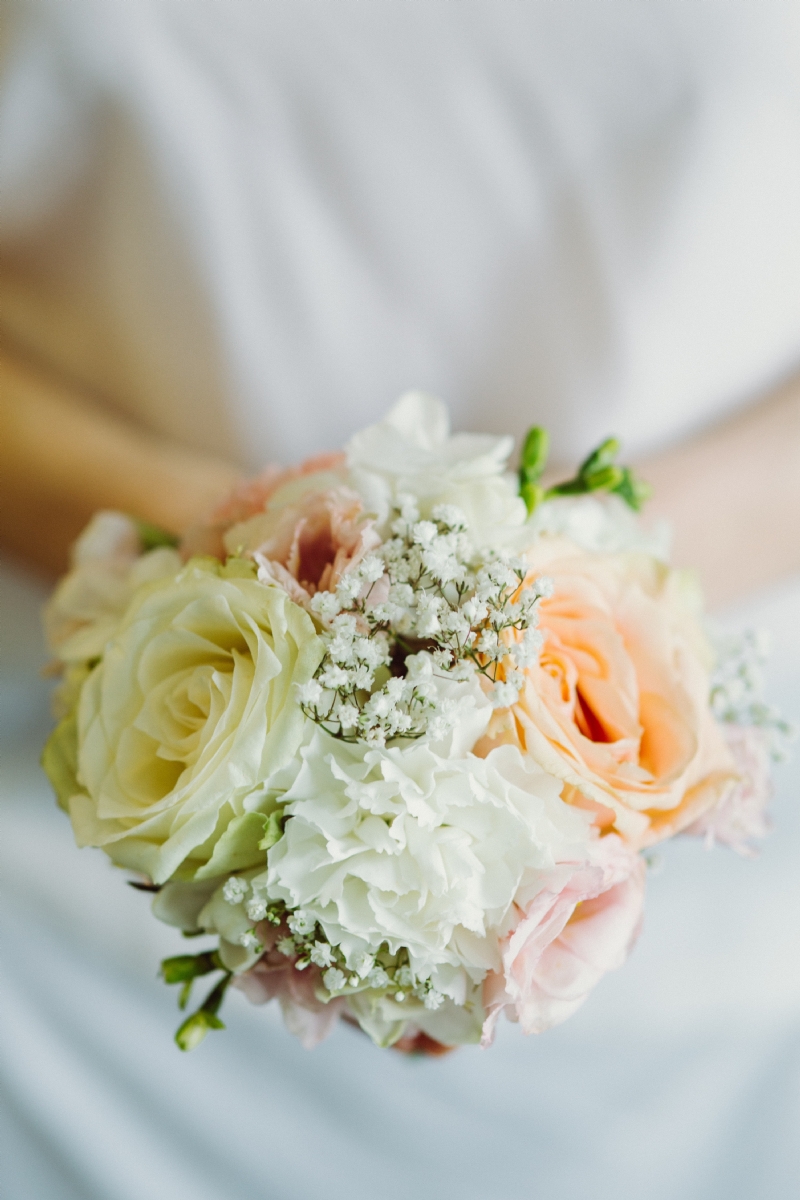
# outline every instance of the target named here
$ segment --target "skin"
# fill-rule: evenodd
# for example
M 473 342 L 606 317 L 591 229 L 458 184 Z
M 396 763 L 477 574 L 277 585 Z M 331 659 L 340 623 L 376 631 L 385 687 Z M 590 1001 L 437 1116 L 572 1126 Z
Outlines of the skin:
M 97 508 L 116 508 L 179 532 L 212 507 L 242 476 L 238 466 L 163 439 L 108 412 L 72 387 L 9 350 L 0 357 L 0 544 L 10 555 L 43 574 L 54 578 L 67 567 L 69 546 Z M 656 491 L 646 516 L 667 518 L 674 526 L 674 564 L 697 569 L 711 608 L 722 606 L 800 570 L 800 373 L 728 419 L 694 437 L 636 465 Z

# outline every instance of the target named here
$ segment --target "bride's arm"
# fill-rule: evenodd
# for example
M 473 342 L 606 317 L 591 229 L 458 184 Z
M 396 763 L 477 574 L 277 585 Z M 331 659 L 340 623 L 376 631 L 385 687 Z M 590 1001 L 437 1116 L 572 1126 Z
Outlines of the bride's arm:
M 54 576 L 66 568 L 69 547 L 95 510 L 114 507 L 176 532 L 188 526 L 225 494 L 241 475 L 230 463 L 205 456 L 143 431 L 89 402 L 84 397 L 11 353 L 0 354 L 0 544 L 18 558 Z
M 700 575 L 710 607 L 717 607 L 800 569 L 800 374 L 759 401 L 702 434 L 640 464 L 640 474 L 654 486 L 654 497 L 647 507 L 648 516 L 665 516 L 674 526 L 673 559 L 676 565 L 696 567 Z
M 118 508 L 177 532 L 191 524 L 232 486 L 240 474 L 229 463 L 202 455 L 135 428 L 91 404 L 60 383 L 10 355 L 1 356 L 0 369 L 0 542 L 17 556 L 53 574 L 65 569 L 69 545 L 98 508 Z M 647 515 L 668 517 L 675 529 L 675 562 L 698 568 L 712 606 L 725 603 L 800 568 L 800 375 L 792 382 L 702 435 L 640 464 L 641 473 L 656 489 Z

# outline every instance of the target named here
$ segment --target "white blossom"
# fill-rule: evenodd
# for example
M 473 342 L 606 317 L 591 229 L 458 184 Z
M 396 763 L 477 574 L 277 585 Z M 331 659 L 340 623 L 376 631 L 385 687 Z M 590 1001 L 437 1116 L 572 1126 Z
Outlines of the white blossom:
M 334 966 L 325 971 L 322 977 L 323 983 L 329 992 L 335 992 L 340 990 L 344 987 L 346 978 L 343 972 Z
M 320 967 L 329 967 L 334 960 L 333 950 L 329 943 L 325 942 L 315 941 L 314 946 L 310 949 L 309 955 L 311 962 Z
M 261 921 L 266 917 L 267 911 L 267 903 L 262 897 L 254 896 L 246 904 L 245 910 L 249 919 L 255 922 Z
M 248 881 L 238 876 L 231 876 L 225 883 L 223 887 L 223 896 L 227 903 L 234 905 L 240 904 L 244 899 L 248 893 L 250 888 Z
M 301 909 L 297 909 L 288 916 L 287 923 L 291 931 L 297 936 L 303 937 L 313 933 L 316 927 L 316 922 L 315 918 L 312 914 Z
M 249 930 L 241 934 L 239 938 L 239 943 L 245 950 L 254 951 L 262 949 L 261 943 L 253 931 Z

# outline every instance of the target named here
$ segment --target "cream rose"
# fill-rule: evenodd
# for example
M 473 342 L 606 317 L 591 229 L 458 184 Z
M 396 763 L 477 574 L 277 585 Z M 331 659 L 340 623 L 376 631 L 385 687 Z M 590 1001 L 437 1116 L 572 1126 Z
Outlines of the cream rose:
M 84 791 L 71 797 L 69 808 L 78 844 L 102 846 L 114 861 L 163 882 L 174 874 L 202 877 L 244 867 L 258 860 L 259 818 L 253 812 L 264 803 L 264 786 L 271 774 L 291 760 L 303 737 L 305 719 L 295 700 L 294 685 L 311 679 L 323 650 L 311 619 L 278 588 L 257 583 L 252 565 L 234 560 L 224 567 L 212 560 L 193 560 L 173 579 L 145 586 L 135 596 L 101 661 L 83 685 L 78 712 L 78 782 Z
M 115 634 L 122 616 L 134 593 L 142 584 L 175 575 L 183 565 L 179 553 L 170 547 L 161 547 L 143 553 L 136 523 L 124 514 L 112 511 L 101 511 L 94 516 L 72 548 L 70 571 L 60 582 L 44 610 L 44 626 L 49 645 L 61 662 L 68 665 L 81 664 L 102 655 L 106 643 Z
M 545 639 L 539 661 L 528 669 L 518 703 L 496 716 L 477 752 L 486 752 L 502 741 L 518 745 L 544 769 L 565 781 L 564 797 L 593 810 L 599 826 L 616 829 L 637 846 L 652 844 L 685 828 L 711 807 L 736 776 L 736 767 L 709 704 L 711 652 L 700 625 L 698 594 L 688 577 L 640 554 L 598 555 L 582 551 L 564 539 L 543 537 L 527 555 L 535 572 L 553 579 L 554 593 L 540 605 L 540 627 Z

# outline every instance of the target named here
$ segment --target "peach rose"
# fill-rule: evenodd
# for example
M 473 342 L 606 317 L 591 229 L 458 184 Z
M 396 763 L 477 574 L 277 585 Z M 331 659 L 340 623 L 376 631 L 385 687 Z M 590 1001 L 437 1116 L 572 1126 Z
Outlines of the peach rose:
M 599 555 L 582 551 L 563 538 L 542 538 L 528 554 L 534 574 L 552 578 L 554 593 L 540 604 L 540 628 L 545 638 L 539 661 L 525 671 L 526 681 L 513 708 L 499 711 L 475 752 L 484 754 L 502 741 L 517 744 L 543 768 L 564 781 L 563 799 L 592 811 L 600 828 L 614 828 L 636 846 L 646 846 L 679 832 L 714 804 L 737 775 L 734 761 L 709 707 L 710 650 L 701 627 L 698 592 L 688 576 L 640 554 Z
M 564 1021 L 580 1006 L 605 972 L 623 965 L 641 927 L 645 870 L 644 860 L 613 833 L 590 844 L 588 861 L 571 866 L 561 864 L 550 871 L 550 880 L 527 905 L 515 903 L 516 922 L 501 944 L 502 972 L 489 972 L 484 983 L 483 999 L 486 1015 L 481 1044 L 490 1045 L 500 1013 L 505 1011 L 511 1020 L 519 1021 L 526 1034 L 539 1033 Z

